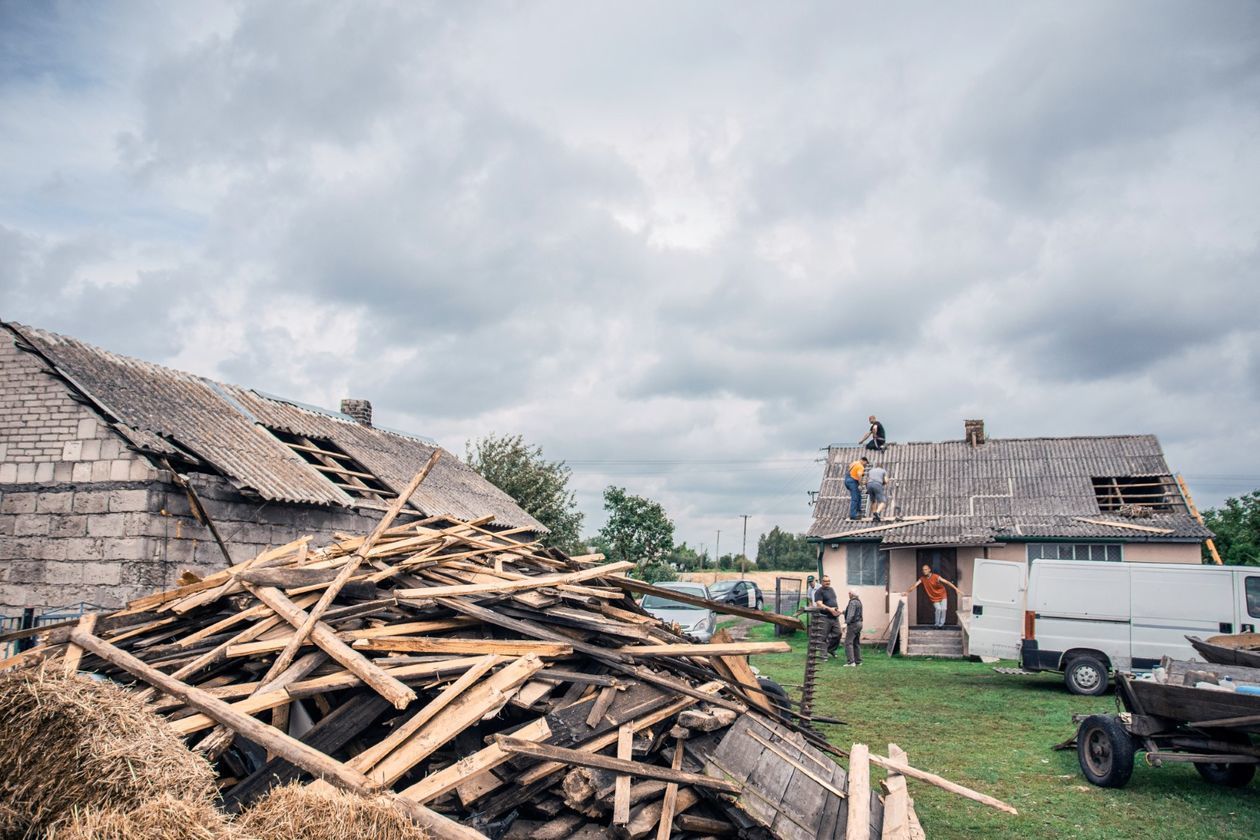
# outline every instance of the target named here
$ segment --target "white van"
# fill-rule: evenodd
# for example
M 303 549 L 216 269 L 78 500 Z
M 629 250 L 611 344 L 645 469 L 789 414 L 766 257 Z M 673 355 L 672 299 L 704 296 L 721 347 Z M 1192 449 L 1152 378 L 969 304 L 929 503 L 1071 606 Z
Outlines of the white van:
M 1255 631 L 1260 621 L 1260 567 L 1052 560 L 1036 560 L 1032 564 L 976 558 L 974 569 L 972 609 L 968 632 L 970 654 L 1020 660 L 1024 669 L 1063 671 L 1069 692 L 1096 696 L 1107 690 L 1109 671 L 1149 670 L 1165 656 L 1188 660 L 1198 656 L 1184 637 Z

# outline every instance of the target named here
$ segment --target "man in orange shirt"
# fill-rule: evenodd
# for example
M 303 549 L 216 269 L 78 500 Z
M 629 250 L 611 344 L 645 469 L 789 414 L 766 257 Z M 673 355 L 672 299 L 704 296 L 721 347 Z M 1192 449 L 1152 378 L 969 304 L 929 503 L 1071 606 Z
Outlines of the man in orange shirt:
M 861 514 L 861 482 L 866 466 L 869 462 L 867 458 L 862 457 L 850 463 L 844 483 L 850 494 L 850 502 L 849 519 L 859 519 Z
M 934 625 L 938 628 L 944 628 L 948 594 L 945 587 L 952 588 L 960 598 L 962 593 L 953 583 L 933 572 L 929 564 L 924 564 L 921 569 L 921 577 L 905 593 L 907 597 L 916 587 L 922 585 L 926 595 L 933 605 L 934 609 Z

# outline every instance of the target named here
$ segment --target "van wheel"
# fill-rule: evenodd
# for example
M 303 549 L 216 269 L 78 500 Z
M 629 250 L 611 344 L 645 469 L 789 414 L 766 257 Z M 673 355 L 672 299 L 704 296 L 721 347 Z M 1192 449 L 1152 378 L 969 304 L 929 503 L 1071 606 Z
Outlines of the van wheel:
M 1097 786 L 1115 788 L 1124 787 L 1132 776 L 1134 760 L 1134 745 L 1130 735 L 1114 715 L 1092 715 L 1085 719 L 1078 730 L 1077 739 L 1078 762 L 1087 781 Z
M 1065 670 L 1065 682 L 1069 692 L 1079 695 L 1092 696 L 1102 695 L 1108 689 L 1108 670 L 1105 664 L 1096 657 L 1088 655 L 1079 655 L 1070 660 Z
M 1194 766 L 1203 779 L 1213 784 L 1236 788 L 1240 788 L 1249 784 L 1255 776 L 1257 768 L 1256 764 L 1228 763 L 1195 763 Z M 1246 734 L 1235 732 L 1216 732 L 1211 733 L 1213 738 L 1249 747 L 1252 741 Z

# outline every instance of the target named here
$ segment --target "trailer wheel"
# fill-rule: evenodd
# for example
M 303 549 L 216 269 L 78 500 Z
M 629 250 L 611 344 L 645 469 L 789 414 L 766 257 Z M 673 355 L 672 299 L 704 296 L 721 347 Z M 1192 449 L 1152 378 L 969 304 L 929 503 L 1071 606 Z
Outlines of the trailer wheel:
M 1115 715 L 1092 715 L 1085 719 L 1079 727 L 1077 738 L 1078 760 L 1083 774 L 1090 783 L 1102 787 L 1119 788 L 1125 786 L 1132 775 L 1134 762 L 1134 746 L 1132 738 Z
M 1065 669 L 1065 682 L 1069 692 L 1077 695 L 1094 696 L 1102 695 L 1108 689 L 1108 668 L 1099 658 L 1085 654 L 1073 657 L 1068 663 Z
M 1240 788 L 1249 784 L 1255 776 L 1257 768 L 1255 764 L 1205 762 L 1193 764 L 1197 772 L 1209 783 L 1230 787 Z M 1237 732 L 1217 732 L 1212 733 L 1215 739 L 1239 744 L 1245 746 L 1251 746 L 1251 740 L 1247 735 Z

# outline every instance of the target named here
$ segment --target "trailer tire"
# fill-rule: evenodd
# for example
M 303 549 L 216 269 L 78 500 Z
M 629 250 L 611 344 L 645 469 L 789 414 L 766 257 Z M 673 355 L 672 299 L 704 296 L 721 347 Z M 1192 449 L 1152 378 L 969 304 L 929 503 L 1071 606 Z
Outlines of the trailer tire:
M 1106 692 L 1108 685 L 1108 669 L 1105 663 L 1097 657 L 1085 653 L 1073 657 L 1067 662 L 1064 673 L 1065 683 L 1070 693 L 1087 696 L 1099 696 Z
M 1091 715 L 1082 722 L 1077 733 L 1078 760 L 1083 774 L 1090 783 L 1100 787 L 1121 788 L 1127 784 L 1133 772 L 1135 747 L 1131 736 L 1115 715 Z
M 1210 783 L 1227 787 L 1240 788 L 1249 784 L 1256 774 L 1257 764 L 1216 763 L 1195 763 L 1194 767 L 1203 779 Z M 1245 746 L 1251 746 L 1251 740 L 1247 735 L 1236 732 L 1217 732 L 1212 735 L 1217 740 L 1232 742 Z

